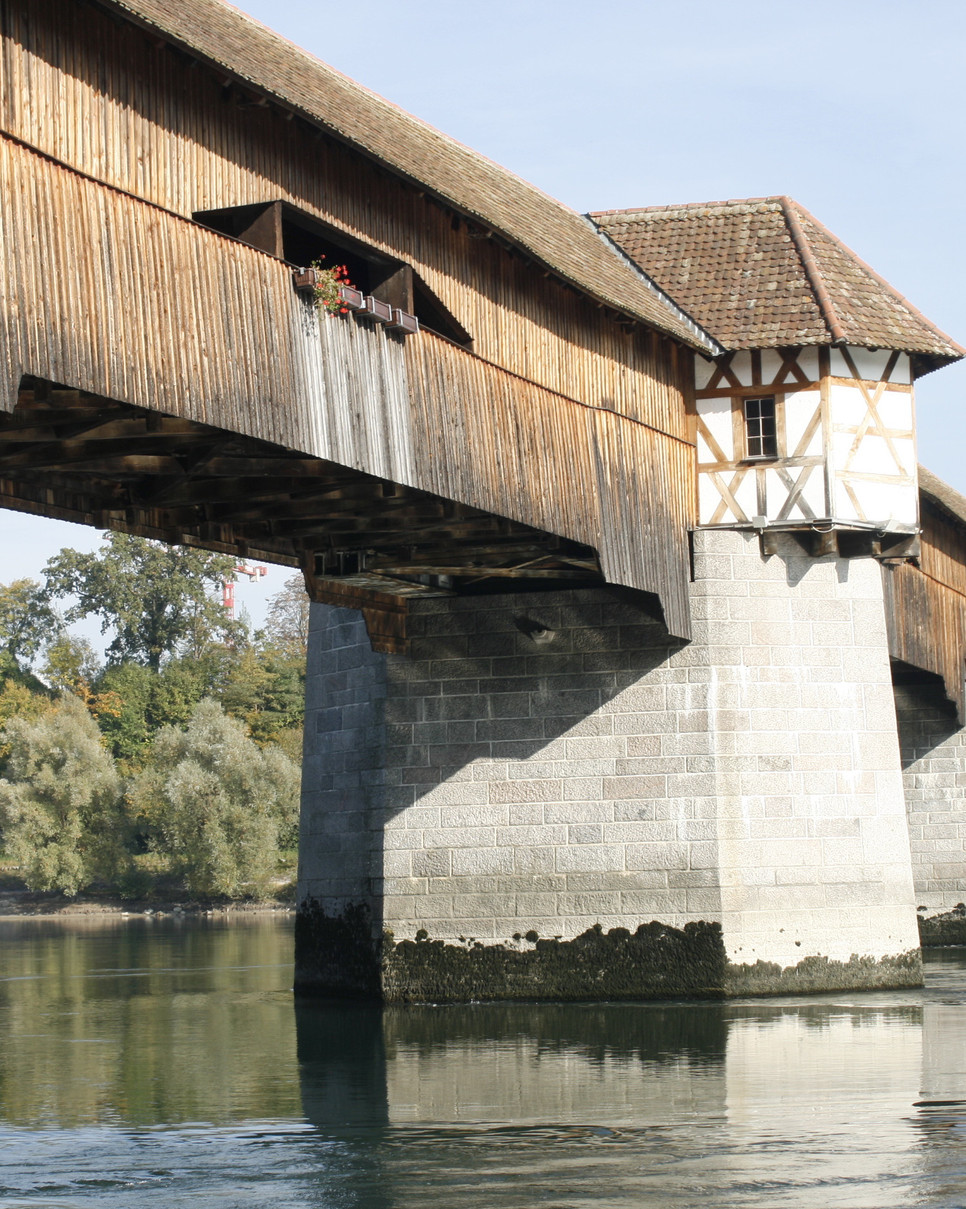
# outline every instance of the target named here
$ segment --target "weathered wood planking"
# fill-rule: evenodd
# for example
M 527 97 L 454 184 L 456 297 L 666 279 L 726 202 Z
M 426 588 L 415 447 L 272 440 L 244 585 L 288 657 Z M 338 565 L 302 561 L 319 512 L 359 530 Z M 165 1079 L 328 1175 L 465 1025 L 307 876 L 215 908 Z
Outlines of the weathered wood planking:
M 286 266 L 269 256 L 65 168 L 7 138 L 0 138 L 0 237 L 0 365 L 7 366 L 6 397 L 11 402 L 21 373 L 253 437 L 470 505 L 598 548 L 608 580 L 659 595 L 671 633 L 688 636 L 685 505 L 690 489 L 690 445 L 640 423 L 552 392 L 427 332 L 405 342 L 346 317 L 321 318 L 295 294 Z
M 956 705 L 960 722 L 966 722 L 966 663 L 966 531 L 926 497 L 921 499 L 921 555 L 919 568 L 909 564 L 883 568 L 891 656 L 942 677 L 947 695 Z
M 28 143 L 93 176 L 187 217 L 196 211 L 281 198 L 385 252 L 409 262 L 469 332 L 480 355 L 560 393 L 627 415 L 681 437 L 686 423 L 675 367 L 674 343 L 638 324 L 630 331 L 577 291 L 543 275 L 532 263 L 471 228 L 419 191 L 334 139 L 325 138 L 271 106 L 247 105 L 205 66 L 186 70 L 186 56 L 163 47 L 133 25 L 112 19 L 95 6 L 61 0 L 0 0 L 4 50 L 0 59 L 0 126 Z

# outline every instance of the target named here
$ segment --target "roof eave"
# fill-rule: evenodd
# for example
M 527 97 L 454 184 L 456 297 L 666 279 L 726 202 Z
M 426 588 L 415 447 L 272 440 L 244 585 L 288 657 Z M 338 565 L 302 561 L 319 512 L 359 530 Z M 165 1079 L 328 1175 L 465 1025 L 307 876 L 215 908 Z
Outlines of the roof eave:
M 966 498 L 921 464 L 918 467 L 918 481 L 920 493 L 937 505 L 962 528 L 966 528 Z

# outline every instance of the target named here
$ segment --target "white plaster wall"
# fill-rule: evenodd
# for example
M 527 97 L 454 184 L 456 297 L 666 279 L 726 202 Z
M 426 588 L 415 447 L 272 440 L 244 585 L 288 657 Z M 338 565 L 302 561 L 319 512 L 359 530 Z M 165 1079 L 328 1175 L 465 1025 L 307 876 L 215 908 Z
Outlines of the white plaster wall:
M 697 413 L 727 460 L 734 460 L 737 456 L 734 446 L 734 430 L 731 398 L 722 396 L 699 400 L 696 405 Z M 718 455 L 712 452 L 703 435 L 698 431 L 698 463 L 718 462 Z
M 832 381 L 828 383 L 828 434 L 820 423 L 803 449 L 798 448 L 820 401 L 816 384 L 798 390 L 793 380 L 773 385 L 782 360 L 774 349 L 761 351 L 762 394 L 778 393 L 784 397 L 784 433 L 787 456 L 821 457 L 826 462 L 824 447 L 828 439 L 828 463 L 810 472 L 801 499 L 806 507 L 794 506 L 784 520 L 799 521 L 826 518 L 895 530 L 913 530 L 919 522 L 913 392 L 909 389 L 882 388 L 875 405 L 879 424 L 867 424 L 870 415 L 866 395 L 874 397 L 892 354 L 889 350 L 847 349 L 848 353 L 865 386 L 860 388 L 842 350 L 830 349 Z M 719 472 L 744 513 L 744 519 L 730 510 L 716 517 L 723 498 L 707 471 L 699 471 L 699 523 L 729 525 L 746 522 L 758 514 L 777 522 L 789 494 L 789 478 L 796 483 L 802 470 L 796 466 L 786 468 L 784 481 L 772 462 L 763 470 L 764 508 L 757 496 L 758 468 L 739 466 L 740 450 L 735 448 L 731 395 L 724 386 L 720 397 L 696 400 L 697 413 L 727 459 L 735 463 L 734 469 Z M 731 372 L 744 387 L 752 381 L 751 354 L 741 351 L 730 361 Z M 907 387 L 912 383 L 909 357 L 902 353 L 889 373 L 888 384 Z M 818 349 L 801 349 L 796 361 L 812 383 L 818 383 Z M 714 368 L 701 357 L 696 357 L 697 389 L 702 389 L 710 379 Z M 697 444 L 699 465 L 719 460 L 699 431 Z
M 820 456 L 823 450 L 823 435 L 821 423 L 817 424 L 808 441 L 804 443 L 804 447 L 800 449 L 806 431 L 821 403 L 821 392 L 817 389 L 799 390 L 785 394 L 784 403 L 786 448 L 789 456 Z
M 833 497 L 833 515 L 839 520 L 856 520 L 889 528 L 900 526 L 913 528 L 918 524 L 918 497 L 914 424 L 914 399 L 911 391 L 883 390 L 876 405 L 880 427 L 866 423 L 870 413 L 861 387 L 835 382 L 829 387 L 829 412 L 831 424 L 831 450 L 830 467 Z M 857 362 L 857 368 L 874 358 L 865 368 L 870 373 L 877 367 L 880 354 L 868 353 Z M 873 379 L 865 387 L 873 396 L 876 388 Z

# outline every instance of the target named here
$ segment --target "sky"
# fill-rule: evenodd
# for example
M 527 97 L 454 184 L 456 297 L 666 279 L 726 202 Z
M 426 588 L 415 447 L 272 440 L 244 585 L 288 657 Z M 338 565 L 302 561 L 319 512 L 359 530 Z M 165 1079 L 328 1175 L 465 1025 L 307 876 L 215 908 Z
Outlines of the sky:
M 242 0 L 241 9 L 341 71 L 581 211 L 788 194 L 799 201 L 941 328 L 966 345 L 966 241 L 962 232 L 966 112 L 966 5 L 939 0 L 836 0 L 705 1 L 599 0 L 593 5 L 560 0 L 408 0 L 342 0 Z M 966 367 L 960 364 L 924 377 L 917 386 L 920 461 L 966 495 L 966 442 L 963 421 Z M 45 561 L 64 545 L 93 550 L 99 543 L 97 532 L 0 511 L 5 567 L 0 580 L 39 575 Z M 235 594 L 258 623 L 267 597 L 280 589 L 290 570 L 272 567 L 256 587 L 240 582 Z

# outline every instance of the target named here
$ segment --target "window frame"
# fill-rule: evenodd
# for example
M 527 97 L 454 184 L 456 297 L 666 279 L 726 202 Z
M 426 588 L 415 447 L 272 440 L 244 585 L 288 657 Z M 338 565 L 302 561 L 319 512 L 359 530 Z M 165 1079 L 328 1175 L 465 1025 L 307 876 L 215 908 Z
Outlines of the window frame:
M 773 394 L 749 396 L 742 399 L 740 405 L 741 409 L 743 449 L 742 461 L 758 463 L 779 461 L 781 457 L 779 434 L 779 410 L 777 397 Z M 750 405 L 770 404 L 770 415 L 764 412 L 757 415 L 749 415 Z M 760 447 L 758 452 L 752 452 L 753 442 L 758 442 Z M 757 425 L 758 431 L 752 432 L 752 425 Z M 771 431 L 767 431 L 769 424 Z

